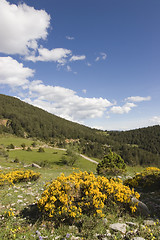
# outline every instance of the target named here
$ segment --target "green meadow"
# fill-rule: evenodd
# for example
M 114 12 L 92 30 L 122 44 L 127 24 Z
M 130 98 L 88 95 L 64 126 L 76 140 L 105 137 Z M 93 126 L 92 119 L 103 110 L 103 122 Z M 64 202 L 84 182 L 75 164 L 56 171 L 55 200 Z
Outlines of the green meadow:
M 81 232 L 77 232 L 77 228 L 64 224 L 57 225 L 51 219 L 47 220 L 42 216 L 39 215 L 37 208 L 37 202 L 45 188 L 45 184 L 51 181 L 62 174 L 68 175 L 74 172 L 85 171 L 96 173 L 96 164 L 89 161 L 79 156 L 73 166 L 64 165 L 62 161 L 63 156 L 66 156 L 66 151 L 49 147 L 44 148 L 44 152 L 38 152 L 38 148 L 45 145 L 44 143 L 36 141 L 38 147 L 28 151 L 27 150 L 35 140 L 31 139 L 25 139 L 12 136 L 8 136 L 0 135 L 0 144 L 1 148 L 6 147 L 11 144 L 21 149 L 6 150 L 6 157 L 0 155 L 0 173 L 6 172 L 14 170 L 29 169 L 40 173 L 41 177 L 35 181 L 30 181 L 22 182 L 11 185 L 0 186 L 0 224 L 1 228 L 0 235 L 0 240 L 14 239 L 21 240 L 19 239 L 35 240 L 45 239 L 49 240 L 76 239 L 91 240 L 102 239 L 97 237 L 96 234 L 100 236 L 105 233 L 110 224 L 118 221 L 125 222 L 133 222 L 137 224 L 137 234 L 133 236 L 141 236 L 150 240 L 158 239 L 159 229 L 159 222 L 157 221 L 154 227 L 142 229 L 141 225 L 143 224 L 143 217 L 121 213 L 120 209 L 114 208 L 107 210 L 106 218 L 109 220 L 105 226 L 101 218 L 94 218 L 91 216 L 87 216 L 83 219 L 84 223 Z M 137 172 L 141 171 L 143 168 L 139 166 L 127 167 L 127 174 L 132 176 Z M 121 234 L 113 232 L 111 236 L 106 239 L 110 240 L 115 239 L 120 240 L 125 238 Z M 38 164 L 41 168 L 26 166 L 33 163 Z M 25 151 L 20 147 L 23 142 L 26 146 Z M 98 162 L 101 160 L 93 158 Z M 130 231 L 135 230 L 130 227 Z
M 11 144 L 12 144 L 16 147 L 21 147 L 21 143 L 22 145 L 23 143 L 27 146 L 29 147 L 34 141 L 33 139 L 27 139 L 18 137 L 11 135 L 5 134 L 1 134 L 0 137 L 0 145 L 2 145 L 2 144 L 6 147 Z M 43 144 L 41 142 L 36 140 L 37 144 L 41 144 L 39 143 Z

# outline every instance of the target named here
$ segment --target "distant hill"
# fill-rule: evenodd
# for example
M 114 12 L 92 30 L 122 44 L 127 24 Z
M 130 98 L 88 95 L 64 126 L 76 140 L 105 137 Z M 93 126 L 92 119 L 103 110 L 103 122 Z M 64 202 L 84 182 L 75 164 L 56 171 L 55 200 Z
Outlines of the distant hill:
M 129 144 L 133 146 L 136 145 L 140 148 L 156 154 L 159 155 L 160 153 L 160 126 L 158 125 L 155 126 L 143 128 L 127 131 L 117 132 L 119 131 L 111 132 L 110 133 L 110 137 L 115 141 L 117 141 L 123 144 Z
M 2 131 L 11 133 L 22 137 L 26 136 L 28 137 L 39 138 L 48 141 L 52 140 L 56 138 L 60 139 L 64 139 L 69 138 L 78 139 L 83 138 L 83 139 L 105 143 L 106 136 L 98 133 L 98 130 L 92 129 L 74 122 L 69 121 L 54 115 L 43 110 L 39 108 L 26 103 L 14 97 L 4 95 L 0 94 L 0 129 L 2 133 Z M 6 118 L 8 121 L 7 123 Z
M 64 147 L 68 144 L 75 146 L 78 151 L 91 157 L 96 157 L 102 159 L 105 154 L 109 151 L 109 148 L 121 155 L 127 164 L 132 165 L 140 164 L 141 165 L 160 165 L 160 126 L 156 126 L 134 130 L 128 131 L 102 131 L 90 128 L 80 124 L 66 120 L 33 106 L 13 97 L 0 94 L 0 133 L 6 133 L 15 134 L 16 136 L 39 139 L 60 147 Z

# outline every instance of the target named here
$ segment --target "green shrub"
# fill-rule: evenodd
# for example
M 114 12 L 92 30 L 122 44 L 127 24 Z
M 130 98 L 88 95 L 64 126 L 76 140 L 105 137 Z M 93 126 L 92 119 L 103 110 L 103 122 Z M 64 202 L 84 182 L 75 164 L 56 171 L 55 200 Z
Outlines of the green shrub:
M 23 149 L 24 151 L 26 146 L 25 143 L 22 143 L 21 146 Z
M 29 147 L 28 146 L 27 151 L 31 151 L 33 150 Z
M 19 159 L 17 157 L 14 159 L 14 163 L 19 163 Z
M 78 155 L 74 152 L 75 151 L 71 149 L 73 148 L 68 148 L 66 152 L 66 155 L 63 155 L 60 161 L 60 163 L 65 165 L 72 166 L 73 166 L 78 159 Z
M 30 145 L 32 145 L 32 147 L 36 147 L 36 142 L 34 142 Z
M 7 149 L 14 149 L 15 148 L 13 144 L 11 144 L 7 146 Z
M 46 151 L 43 150 L 45 149 L 41 147 L 38 149 L 38 152 L 42 152 L 41 153 Z
M 96 169 L 98 174 L 101 175 L 117 175 L 125 172 L 126 170 L 126 166 L 123 159 L 117 154 L 113 152 L 109 151 L 111 152 L 107 155 L 103 157 L 105 158 L 97 165 L 97 169 Z

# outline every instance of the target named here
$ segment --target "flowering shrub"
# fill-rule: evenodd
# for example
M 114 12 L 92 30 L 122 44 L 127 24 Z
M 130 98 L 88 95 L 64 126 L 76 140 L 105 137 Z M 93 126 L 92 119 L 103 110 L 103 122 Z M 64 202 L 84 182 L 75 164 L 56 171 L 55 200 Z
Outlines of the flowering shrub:
M 8 172 L 4 173 L 0 173 L 0 186 L 6 184 L 10 183 L 11 184 L 18 182 L 25 181 L 30 181 L 34 180 L 34 181 L 38 179 L 40 177 L 40 173 L 37 173 L 31 170 L 15 170 Z
M 75 219 L 79 218 L 82 214 L 93 215 L 103 217 L 104 215 L 102 211 L 105 205 L 110 206 L 110 204 L 120 204 L 121 206 L 130 205 L 131 199 L 131 195 L 139 199 L 139 194 L 132 189 L 132 190 L 128 187 L 123 185 L 121 180 L 111 179 L 110 180 L 102 176 L 95 177 L 93 173 L 82 172 L 76 173 L 75 172 L 66 177 L 63 173 L 60 177 L 58 177 L 50 183 L 46 184 L 44 192 L 42 194 L 41 198 L 38 202 L 38 206 L 40 210 L 49 216 L 58 219 Z M 135 211 L 136 207 L 132 205 L 130 207 L 132 211 Z
M 4 212 L 4 217 L 8 218 L 9 217 L 14 217 L 14 213 L 11 207 L 9 210 Z
M 132 179 L 128 179 L 124 181 L 124 184 L 129 186 L 132 187 L 136 187 L 151 188 L 156 188 L 160 187 L 160 169 L 155 167 L 147 167 L 149 168 L 145 168 L 141 173 L 137 173 Z

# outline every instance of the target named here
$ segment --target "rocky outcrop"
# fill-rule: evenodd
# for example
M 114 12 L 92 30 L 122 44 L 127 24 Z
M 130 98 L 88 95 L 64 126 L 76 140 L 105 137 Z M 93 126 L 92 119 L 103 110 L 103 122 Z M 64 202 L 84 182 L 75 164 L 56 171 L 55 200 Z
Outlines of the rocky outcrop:
M 110 224 L 109 227 L 110 228 L 115 231 L 118 231 L 122 233 L 123 234 L 127 233 L 126 232 L 127 225 L 122 223 L 113 223 L 115 224 Z
M 141 215 L 145 216 L 149 216 L 150 214 L 149 210 L 146 204 L 145 204 L 137 199 L 138 198 L 132 197 L 131 200 L 131 204 L 134 203 L 132 204 L 137 204 L 137 213 L 139 213 Z
M 23 166 L 25 167 L 30 167 L 41 168 L 38 164 L 33 163 L 31 164 Z

